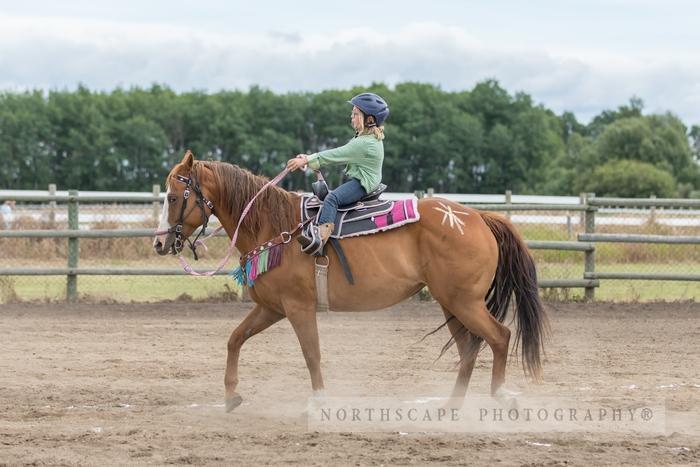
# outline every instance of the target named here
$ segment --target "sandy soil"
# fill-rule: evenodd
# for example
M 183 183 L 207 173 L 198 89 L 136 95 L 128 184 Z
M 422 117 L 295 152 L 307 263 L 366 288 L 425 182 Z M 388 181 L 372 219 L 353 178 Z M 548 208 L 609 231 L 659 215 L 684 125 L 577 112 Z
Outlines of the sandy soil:
M 308 430 L 304 411 L 311 387 L 301 352 L 289 322 L 283 321 L 243 345 L 239 388 L 245 402 L 231 414 L 224 413 L 222 399 L 226 344 L 230 332 L 251 306 L 247 304 L 178 304 L 144 305 L 2 305 L 0 317 L 0 465 L 91 464 L 234 464 L 375 465 L 379 464 L 578 465 L 697 465 L 700 461 L 700 304 L 548 304 L 552 327 L 545 363 L 545 383 L 530 385 L 514 360 L 508 370 L 510 387 L 531 394 L 566 397 L 588 396 L 602 400 L 614 396 L 666 399 L 667 432 L 663 435 L 578 433 L 486 434 L 317 433 Z M 433 363 L 448 334 L 446 329 L 417 344 L 418 340 L 442 321 L 436 304 L 411 301 L 384 311 L 363 314 L 335 313 L 319 315 L 324 374 L 329 395 L 382 396 L 448 396 L 455 378 L 455 352 Z M 479 357 L 469 394 L 486 394 L 489 389 L 491 356 L 487 350 Z

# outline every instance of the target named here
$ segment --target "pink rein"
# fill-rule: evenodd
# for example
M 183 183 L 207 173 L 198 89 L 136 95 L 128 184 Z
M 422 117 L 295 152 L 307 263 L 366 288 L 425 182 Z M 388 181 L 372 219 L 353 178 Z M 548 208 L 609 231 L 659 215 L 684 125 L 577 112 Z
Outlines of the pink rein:
M 269 187 L 278 184 L 287 174 L 290 170 L 286 168 L 272 179 L 267 182 L 253 197 L 246 205 L 241 214 L 237 225 L 231 240 L 229 247 L 225 256 L 221 261 L 216 269 L 212 271 L 202 272 L 198 272 L 193 269 L 181 254 L 177 256 L 185 272 L 194 276 L 212 276 L 221 270 L 228 262 L 234 251 L 239 229 L 245 217 L 248 213 L 253 203 L 259 195 Z M 200 245 L 207 249 L 203 242 L 210 238 L 224 228 L 220 226 L 204 238 L 196 242 L 195 246 Z M 160 233 L 156 231 L 156 236 Z

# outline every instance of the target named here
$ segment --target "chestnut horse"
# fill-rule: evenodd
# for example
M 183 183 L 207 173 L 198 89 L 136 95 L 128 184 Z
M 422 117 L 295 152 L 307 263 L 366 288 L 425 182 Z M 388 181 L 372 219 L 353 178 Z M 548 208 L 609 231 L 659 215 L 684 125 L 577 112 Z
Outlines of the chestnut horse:
M 513 294 L 515 298 L 514 318 L 517 322 L 514 351 L 521 346 L 523 370 L 537 381 L 541 375 L 540 355 L 547 326 L 545 314 L 538 293 L 535 264 L 522 239 L 510 222 L 501 216 L 476 210 L 441 198 L 427 198 L 418 201 L 419 221 L 390 231 L 342 240 L 342 246 L 354 276 L 354 285 L 348 283 L 334 251 L 328 247 L 329 266 L 328 273 L 330 309 L 337 311 L 368 311 L 389 307 L 410 297 L 426 286 L 441 307 L 452 337 L 442 351 L 455 342 L 460 356 L 458 375 L 451 397 L 462 399 L 466 392 L 477 354 L 485 340 L 493 352 L 491 391 L 494 395 L 508 395 L 504 387 L 507 356 L 511 332 L 503 323 Z M 237 392 L 239 352 L 245 341 L 286 317 L 296 333 L 309 371 L 314 395 L 323 394 L 324 384 L 321 371 L 321 357 L 317 327 L 314 258 L 302 253 L 297 241 L 283 245 L 281 264 L 258 277 L 249 291 L 255 306 L 233 331 L 228 342 L 228 355 L 224 381 L 227 412 L 233 409 L 243 401 Z M 168 190 L 158 235 L 153 243 L 160 255 L 180 253 L 183 242 L 214 212 L 231 239 L 245 206 L 268 180 L 229 163 L 196 161 L 188 150 L 181 162 L 172 169 L 166 183 Z M 240 227 L 236 248 L 244 254 L 283 232 L 291 232 L 300 223 L 300 195 L 271 186 L 256 199 Z M 176 242 L 176 224 L 181 224 L 181 239 Z M 185 198 L 186 190 L 196 192 Z

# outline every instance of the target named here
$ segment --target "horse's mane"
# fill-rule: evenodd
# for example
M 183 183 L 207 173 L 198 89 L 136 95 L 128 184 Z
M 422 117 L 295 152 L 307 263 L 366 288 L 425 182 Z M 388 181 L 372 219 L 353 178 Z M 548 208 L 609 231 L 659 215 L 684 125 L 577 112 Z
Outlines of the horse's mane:
M 222 206 L 216 206 L 216 209 L 222 209 L 231 214 L 234 219 L 238 219 L 246 205 L 269 180 L 265 177 L 254 175 L 250 171 L 229 163 L 212 161 L 197 161 L 192 169 L 196 177 L 202 179 L 197 173 L 199 164 L 206 167 L 213 173 L 216 185 L 219 187 Z M 298 221 L 294 216 L 295 208 L 293 194 L 275 186 L 271 186 L 261 193 L 251 207 L 240 228 L 254 235 L 261 231 L 263 225 L 269 225 L 275 233 L 291 230 Z

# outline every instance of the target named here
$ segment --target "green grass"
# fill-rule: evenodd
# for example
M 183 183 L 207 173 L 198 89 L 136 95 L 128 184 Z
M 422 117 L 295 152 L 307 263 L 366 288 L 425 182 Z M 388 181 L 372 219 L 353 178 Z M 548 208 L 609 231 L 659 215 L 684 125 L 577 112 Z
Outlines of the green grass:
M 241 294 L 237 284 L 228 276 L 206 277 L 174 276 L 78 276 L 78 292 L 81 299 L 91 301 L 147 302 L 178 299 L 186 296 L 196 300 L 211 298 L 218 299 L 230 299 Z M 605 280 L 601 280 L 601 286 L 596 289 L 596 299 L 609 301 L 700 300 L 700 282 Z M 10 276 L 0 278 L 0 302 L 17 301 L 49 301 L 64 300 L 66 296 L 66 278 L 61 276 Z M 610 264 L 596 263 L 596 270 L 600 272 L 655 272 L 700 274 L 700 264 L 694 263 L 673 264 L 661 263 Z M 537 262 L 539 279 L 583 279 L 582 259 L 570 262 Z M 545 299 L 566 300 L 583 299 L 583 289 L 543 289 L 542 294 Z
M 696 301 L 700 301 L 700 282 L 653 281 L 636 281 L 614 280 L 601 281 L 601 286 L 596 290 L 595 294 L 596 300 L 632 302 L 641 301 L 684 301 L 689 300 Z
M 95 301 L 148 302 L 178 299 L 188 297 L 195 300 L 211 298 L 216 299 L 233 299 L 241 293 L 240 289 L 233 279 L 226 276 L 208 277 L 168 276 L 78 276 L 78 293 L 81 300 Z M 8 276 L 0 280 L 0 302 L 15 301 L 47 301 L 66 300 L 66 278 L 59 276 Z

